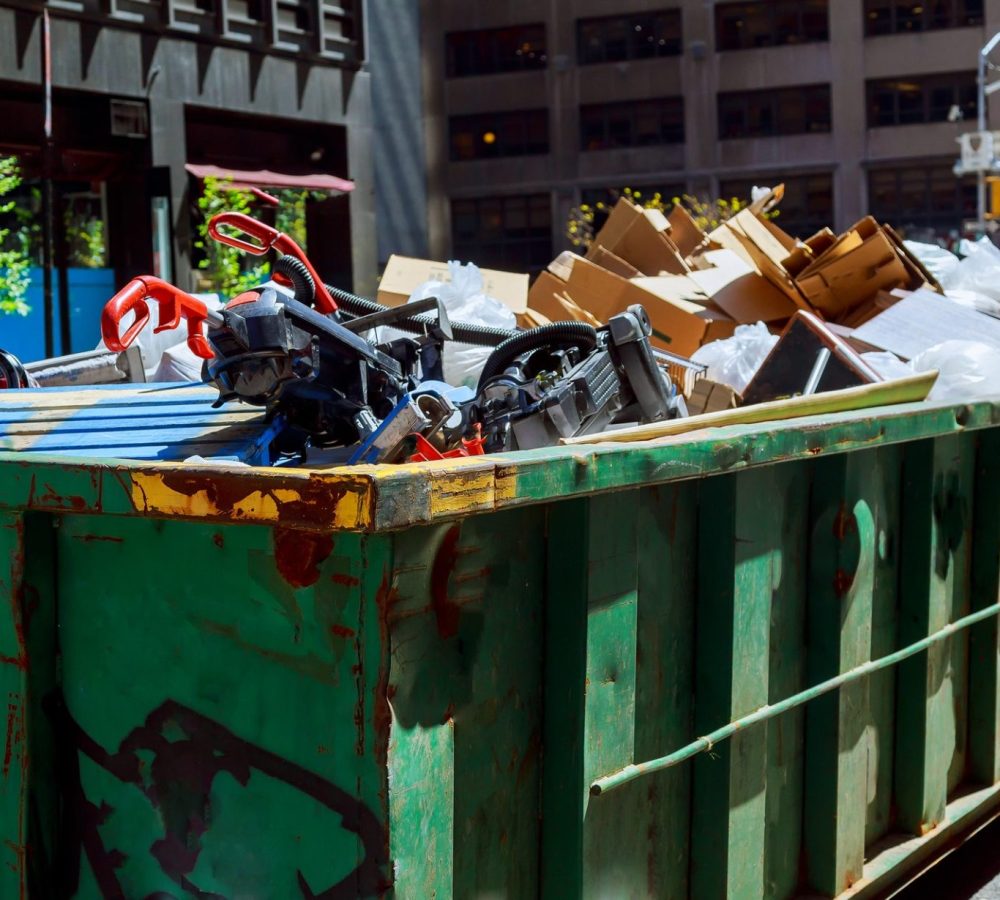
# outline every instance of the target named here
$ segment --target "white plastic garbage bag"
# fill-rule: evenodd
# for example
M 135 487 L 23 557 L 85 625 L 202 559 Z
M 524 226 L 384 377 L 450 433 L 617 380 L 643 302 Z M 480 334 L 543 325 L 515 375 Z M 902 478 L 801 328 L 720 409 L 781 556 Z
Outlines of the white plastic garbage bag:
M 935 244 L 929 244 L 912 241 L 904 241 L 905 246 L 930 272 L 939 282 L 943 282 L 960 264 L 960 258 L 950 251 Z
M 928 398 L 932 401 L 955 402 L 964 402 L 1000 396 L 1000 352 L 995 347 L 971 341 L 946 341 L 923 352 L 910 362 L 915 372 L 938 370 L 939 376 Z
M 178 328 L 154 333 L 154 328 L 159 322 L 158 304 L 150 299 L 149 304 L 151 321 L 140 332 L 133 345 L 140 348 L 147 381 L 154 382 L 158 380 L 201 382 L 201 365 L 199 360 L 196 373 L 193 378 L 179 377 L 182 372 L 193 373 L 190 360 L 194 356 L 186 349 L 187 327 L 183 320 Z M 217 294 L 194 294 L 212 310 L 220 309 L 222 304 Z M 130 313 L 121 325 L 120 330 L 123 334 L 135 319 Z M 165 352 L 171 349 L 176 351 L 169 360 L 164 360 Z M 105 342 L 101 340 L 96 349 L 106 349 Z M 160 379 L 159 375 L 175 376 Z
M 471 263 L 464 265 L 455 261 L 449 261 L 450 282 L 428 281 L 416 288 L 409 298 L 408 303 L 436 296 L 441 301 L 452 321 L 512 330 L 516 327 L 516 318 L 513 312 L 501 302 L 484 294 L 483 279 L 479 268 Z M 445 344 L 443 358 L 444 380 L 453 386 L 465 386 L 475 389 L 481 372 L 492 350 L 488 347 L 479 347 L 451 341 Z
M 743 392 L 778 341 L 778 337 L 770 333 L 764 323 L 737 327 L 733 337 L 713 342 L 702 347 L 691 357 L 692 361 L 708 367 L 705 377 L 711 381 L 729 386 L 739 393 Z
M 163 351 L 156 369 L 149 380 L 155 383 L 160 382 L 201 382 L 204 360 L 194 354 L 190 349 L 185 341 Z
M 946 292 L 972 292 L 1000 302 L 1000 251 L 989 238 L 985 237 L 975 242 L 964 242 L 963 247 L 968 255 L 956 266 L 939 279 Z
M 885 380 L 890 381 L 913 376 L 914 372 L 910 365 L 904 362 L 896 355 L 887 351 L 862 353 L 860 357 Z

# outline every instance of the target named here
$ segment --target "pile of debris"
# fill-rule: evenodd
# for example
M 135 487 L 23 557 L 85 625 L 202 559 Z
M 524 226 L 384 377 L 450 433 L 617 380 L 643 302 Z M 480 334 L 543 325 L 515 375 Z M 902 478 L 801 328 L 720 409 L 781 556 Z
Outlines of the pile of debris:
M 978 279 L 1000 263 L 981 248 L 975 260 L 952 264 L 932 248 L 906 244 L 892 228 L 867 217 L 839 236 L 827 229 L 800 241 L 778 228 L 770 212 L 782 199 L 780 186 L 706 234 L 682 205 L 665 215 L 621 199 L 584 256 L 564 252 L 529 286 L 528 276 L 393 257 L 383 275 L 377 303 L 327 285 L 294 240 L 243 214 L 220 213 L 209 228 L 214 239 L 258 256 L 274 251 L 273 279 L 223 304 L 212 304 L 152 277 L 136 278 L 107 304 L 102 322 L 105 346 L 113 353 L 127 351 L 143 334 L 153 304 L 159 304 L 159 334 L 186 325 L 186 340 L 168 349 L 172 368 L 217 387 L 219 404 L 235 401 L 266 409 L 275 462 L 317 465 L 422 461 L 583 442 L 645 440 L 721 424 L 757 422 L 921 400 L 934 390 L 947 399 L 971 400 L 1000 376 L 1000 319 L 1000 303 L 970 290 L 948 295 L 922 257 L 953 279 L 961 268 Z M 934 386 L 945 369 L 947 386 Z

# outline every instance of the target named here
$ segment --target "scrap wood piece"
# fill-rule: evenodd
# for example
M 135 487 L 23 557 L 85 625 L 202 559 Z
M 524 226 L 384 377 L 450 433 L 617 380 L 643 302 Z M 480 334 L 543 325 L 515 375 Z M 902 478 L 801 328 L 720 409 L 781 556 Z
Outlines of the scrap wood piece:
M 682 419 L 640 426 L 594 435 L 561 440 L 562 445 L 575 445 L 605 443 L 632 443 L 674 436 L 703 429 L 740 425 L 757 424 L 810 416 L 830 414 L 904 403 L 920 402 L 926 399 L 938 377 L 937 370 L 902 379 L 821 394 L 799 397 Z

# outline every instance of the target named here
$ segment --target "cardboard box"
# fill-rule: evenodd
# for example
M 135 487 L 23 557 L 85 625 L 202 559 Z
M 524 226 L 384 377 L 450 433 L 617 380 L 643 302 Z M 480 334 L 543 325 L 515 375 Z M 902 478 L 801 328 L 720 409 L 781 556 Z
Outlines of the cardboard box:
M 729 386 L 716 383 L 703 378 L 696 381 L 687 402 L 689 413 L 693 416 L 736 408 L 739 404 L 737 392 Z
M 602 246 L 596 246 L 593 250 L 593 254 L 587 256 L 596 264 L 625 278 L 634 278 L 643 275 L 639 270 Z
M 428 281 L 450 282 L 451 278 L 448 264 L 394 255 L 389 259 L 379 284 L 377 299 L 379 303 L 394 307 L 404 304 L 416 288 Z M 502 302 L 517 315 L 527 310 L 529 275 L 481 269 L 485 294 Z
M 613 315 L 626 311 L 630 305 L 639 304 L 645 307 L 653 324 L 653 344 L 688 358 L 705 342 L 732 334 L 737 324 L 717 310 L 707 309 L 700 304 L 657 294 L 640 284 L 621 277 L 583 258 L 564 253 L 553 267 L 568 276 L 564 279 L 549 271 L 541 274 L 533 286 L 529 298 L 530 307 L 551 318 L 548 309 L 563 309 L 558 297 L 565 296 L 605 324 Z
M 834 245 L 811 264 L 798 277 L 795 282 L 811 304 L 831 319 L 840 319 L 882 291 L 910 284 L 912 279 L 895 246 L 873 219 L 869 217 L 844 234 Z
M 677 247 L 669 236 L 670 224 L 660 211 L 644 209 L 623 196 L 616 204 L 604 226 L 595 238 L 586 258 L 596 262 L 602 249 L 611 253 L 630 264 L 645 276 L 655 276 L 663 273 L 672 274 L 686 274 L 687 267 Z

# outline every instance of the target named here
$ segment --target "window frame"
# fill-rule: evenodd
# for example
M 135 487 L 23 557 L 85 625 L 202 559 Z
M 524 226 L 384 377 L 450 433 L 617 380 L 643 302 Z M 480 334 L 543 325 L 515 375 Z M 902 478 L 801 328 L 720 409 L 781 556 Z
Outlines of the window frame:
M 950 230 L 961 234 L 963 221 L 976 217 L 977 186 L 974 177 L 958 178 L 953 175 L 953 161 L 941 159 L 928 162 L 877 166 L 869 169 L 866 181 L 869 209 L 881 221 L 891 221 L 898 230 L 921 229 L 940 234 Z M 946 176 L 955 182 L 954 205 L 949 209 L 943 209 L 934 191 L 935 180 L 942 184 Z M 907 207 L 901 202 L 918 184 L 922 186 L 923 199 L 920 208 Z M 877 199 L 880 194 L 896 201 L 883 204 Z M 876 188 L 876 178 L 883 181 L 882 188 Z M 904 188 L 904 180 L 910 183 Z
M 476 262 L 480 267 L 519 271 L 544 269 L 553 257 L 551 194 L 546 193 L 531 193 L 488 197 L 452 198 L 450 202 L 451 222 L 452 257 Z M 472 219 L 478 224 L 475 233 L 459 236 L 458 227 L 463 215 L 469 216 L 469 210 L 462 212 L 462 206 L 471 207 Z M 495 235 L 482 226 L 486 216 L 499 213 L 499 226 Z M 524 234 L 517 234 L 517 217 L 523 213 Z
M 954 104 L 962 108 L 966 119 L 974 120 L 977 113 L 978 99 L 978 87 L 977 74 L 973 69 L 965 71 L 912 76 L 903 75 L 892 78 L 870 79 L 865 82 L 866 98 L 866 125 L 867 129 L 901 127 L 911 125 L 939 124 L 947 122 L 947 111 L 944 116 L 934 117 L 937 104 L 933 98 L 934 92 L 944 89 L 951 89 L 951 102 L 947 104 L 949 112 Z M 918 103 L 904 109 L 901 101 L 908 92 L 899 91 L 899 84 L 913 83 L 918 87 L 914 94 L 919 93 Z M 888 117 L 879 95 L 891 92 L 893 97 Z
M 547 107 L 534 109 L 449 116 L 448 124 L 449 162 L 454 163 L 548 155 L 551 151 L 551 137 L 549 111 Z M 463 133 L 472 135 L 473 156 L 463 156 L 457 149 L 457 142 Z M 478 152 L 485 143 L 479 139 L 491 131 L 495 136 L 495 143 L 485 145 L 496 149 Z M 539 140 L 536 145 L 532 133 L 533 127 L 544 131 L 544 142 Z
M 716 97 L 718 137 L 719 141 L 776 138 L 813 134 L 829 134 L 833 131 L 832 112 L 832 88 L 830 84 L 809 84 L 771 89 L 744 91 L 720 92 Z M 783 128 L 780 124 L 788 111 L 787 100 L 792 99 L 802 99 L 803 117 L 802 127 Z M 819 100 L 821 95 L 826 108 L 825 124 L 819 120 L 821 127 L 811 127 L 808 113 L 810 102 Z M 726 123 L 727 118 L 733 115 L 741 102 L 743 106 L 743 127 L 741 133 L 729 133 L 731 129 Z M 751 124 L 756 114 L 759 121 L 769 120 L 772 124 L 769 129 Z
M 684 42 L 683 35 L 683 11 L 681 7 L 675 6 L 653 10 L 594 17 L 583 17 L 576 20 L 576 36 L 577 64 L 583 66 L 651 59 L 677 57 L 683 55 Z M 596 27 L 599 31 L 608 29 L 611 25 L 622 25 L 626 37 L 624 54 L 619 57 L 609 57 L 606 45 L 602 47 L 602 58 L 591 58 L 586 51 L 585 29 Z M 655 37 L 661 28 L 670 29 L 675 28 L 678 36 L 675 44 L 664 42 L 665 51 L 646 54 L 638 52 L 639 44 L 634 36 L 639 20 L 652 20 L 652 29 Z
M 529 22 L 489 29 L 474 29 L 446 32 L 444 36 L 445 74 L 446 79 L 499 75 L 515 72 L 542 71 L 548 67 L 547 29 L 544 22 Z M 521 33 L 518 43 L 527 44 L 537 42 L 540 46 L 535 55 L 519 57 L 517 62 L 504 62 L 512 58 L 501 49 L 504 36 L 513 36 L 517 31 Z M 489 58 L 489 63 L 477 68 L 466 61 L 459 65 L 459 42 L 462 38 L 468 41 L 464 48 L 471 59 L 483 61 Z
M 736 2 L 716 3 L 714 7 L 714 36 L 716 52 L 731 52 L 789 46 L 796 46 L 819 43 L 828 43 L 830 39 L 830 0 L 779 0 L 775 2 L 740 0 Z M 724 24 L 727 14 L 737 14 L 740 9 L 745 17 L 755 13 L 768 19 L 768 26 L 763 33 L 766 38 L 765 43 L 750 43 L 745 40 L 734 42 L 724 38 Z M 811 34 L 807 28 L 807 19 L 812 13 L 807 2 L 823 5 L 825 13 L 824 27 L 821 34 Z M 790 12 L 797 18 L 797 28 L 788 34 L 794 35 L 796 39 L 779 40 L 779 16 Z M 749 28 L 743 33 L 750 33 Z
M 907 34 L 917 34 L 932 31 L 952 30 L 959 28 L 982 28 L 985 22 L 985 3 L 981 0 L 937 0 L 938 3 L 945 3 L 948 7 L 947 21 L 943 24 L 935 19 L 935 0 L 928 0 L 922 4 L 919 16 L 919 27 L 911 28 L 905 27 L 900 23 L 899 16 L 900 8 L 906 0 L 863 0 L 863 12 L 866 38 Z M 969 7 L 978 6 L 978 10 L 969 11 Z
M 632 149 L 654 146 L 670 146 L 683 145 L 686 141 L 685 114 L 685 100 L 682 94 L 632 101 L 622 101 L 613 103 L 581 104 L 578 109 L 579 119 L 579 152 L 598 152 L 608 150 Z M 660 118 L 660 139 L 644 141 L 640 140 L 639 116 L 657 111 Z M 628 120 L 629 137 L 625 143 L 615 143 L 612 134 L 615 116 Z M 588 117 L 593 125 L 602 116 L 602 146 L 588 146 Z M 676 124 L 670 125 L 667 120 L 668 115 L 676 118 Z M 672 129 L 676 130 L 672 137 L 665 137 Z

